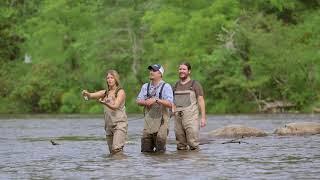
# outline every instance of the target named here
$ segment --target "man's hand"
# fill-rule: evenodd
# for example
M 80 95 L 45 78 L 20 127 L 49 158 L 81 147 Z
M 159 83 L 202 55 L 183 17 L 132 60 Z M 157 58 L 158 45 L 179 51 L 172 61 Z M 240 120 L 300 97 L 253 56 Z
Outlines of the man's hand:
M 171 110 L 174 115 L 176 111 L 176 107 L 173 103 L 172 106 Z
M 201 118 L 201 126 L 202 128 L 206 126 L 206 118 Z
M 156 103 L 156 99 L 154 98 L 150 98 L 146 100 L 145 101 L 145 105 L 149 107 L 155 103 Z

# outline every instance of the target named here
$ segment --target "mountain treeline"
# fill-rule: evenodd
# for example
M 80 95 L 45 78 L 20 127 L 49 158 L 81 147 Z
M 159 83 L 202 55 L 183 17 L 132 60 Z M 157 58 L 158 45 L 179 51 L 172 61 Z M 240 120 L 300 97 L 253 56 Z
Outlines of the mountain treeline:
M 147 66 L 154 63 L 161 63 L 165 68 L 165 80 L 173 85 L 178 79 L 178 66 L 181 61 L 189 61 L 192 65 L 192 77 L 201 82 L 204 88 L 207 111 L 211 113 L 253 113 L 263 111 L 268 103 L 277 102 L 290 103 L 294 107 L 289 111 L 310 112 L 320 104 L 320 0 L 116 0 L 0 0 L 0 113 L 97 113 L 102 112 L 101 104 L 91 101 L 84 101 L 80 94 L 82 89 L 93 91 L 106 88 L 105 73 L 107 69 L 115 69 L 120 73 L 121 81 L 127 95 L 127 112 L 140 112 L 140 108 L 135 103 L 135 99 L 143 83 L 148 81 L 148 73 Z

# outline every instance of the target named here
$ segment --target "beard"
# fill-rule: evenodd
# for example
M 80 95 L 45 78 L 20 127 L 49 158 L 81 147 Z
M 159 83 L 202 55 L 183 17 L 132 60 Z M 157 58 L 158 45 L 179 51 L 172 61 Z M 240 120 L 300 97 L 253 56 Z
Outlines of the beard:
M 182 74 L 179 74 L 179 78 L 182 80 L 184 80 L 188 78 L 188 75 L 184 73 L 180 73 Z M 184 76 L 181 76 L 182 75 Z

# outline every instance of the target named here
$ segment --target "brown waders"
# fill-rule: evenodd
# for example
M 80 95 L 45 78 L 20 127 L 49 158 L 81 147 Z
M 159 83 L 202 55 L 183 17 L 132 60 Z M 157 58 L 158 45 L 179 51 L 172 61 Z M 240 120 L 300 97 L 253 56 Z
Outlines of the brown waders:
M 155 103 L 149 108 L 145 107 L 145 113 L 143 134 L 141 140 L 141 152 L 164 152 L 166 149 L 166 143 L 169 130 L 169 114 L 168 110 L 164 106 L 157 103 Z M 161 87 L 159 95 L 159 99 L 163 98 L 162 97 L 162 91 L 165 84 L 165 83 L 158 85 L 160 86 L 161 85 Z M 150 95 L 148 91 L 147 96 L 148 97 L 154 97 L 155 95 L 156 90 L 155 89 L 151 96 Z M 149 82 L 147 90 L 148 89 L 149 89 L 150 84 Z
M 169 117 L 167 109 L 161 105 L 157 104 L 154 104 L 150 109 L 146 109 L 145 116 L 145 120 L 144 124 L 143 135 L 141 139 L 141 152 L 164 152 L 166 149 L 166 144 L 168 132 L 169 127 L 168 126 Z
M 116 153 L 122 151 L 125 144 L 125 140 L 126 140 L 128 126 L 127 115 L 126 115 L 124 103 L 120 106 L 120 108 L 116 110 L 111 109 L 106 106 L 104 106 L 104 113 L 105 125 L 106 137 L 110 153 Z
M 194 91 L 190 89 L 191 90 L 186 90 L 182 91 L 176 90 L 174 93 L 175 103 L 176 107 L 175 116 L 175 129 L 174 127 L 176 137 L 177 145 L 177 149 L 180 150 L 187 150 L 189 145 L 190 150 L 198 150 L 199 148 L 199 130 L 200 128 L 199 113 L 196 95 Z

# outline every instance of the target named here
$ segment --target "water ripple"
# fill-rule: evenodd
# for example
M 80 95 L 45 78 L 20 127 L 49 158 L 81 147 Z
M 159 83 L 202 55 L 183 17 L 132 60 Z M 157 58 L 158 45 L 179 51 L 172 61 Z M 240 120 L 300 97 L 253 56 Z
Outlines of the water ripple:
M 7 119 L 1 122 L 0 131 L 1 135 L 0 156 L 0 179 L 135 179 L 317 179 L 320 175 L 320 135 L 308 136 L 281 137 L 273 135 L 261 138 L 246 138 L 242 140 L 248 143 L 235 144 L 221 144 L 228 140 L 203 141 L 200 152 L 176 151 L 175 139 L 173 131 L 173 124 L 171 124 L 166 154 L 152 153 L 140 153 L 140 140 L 143 121 L 135 120 L 129 121 L 129 129 L 127 142 L 123 154 L 109 155 L 105 140 L 105 136 L 103 128 L 103 120 L 98 118 L 94 119 L 86 119 L 71 118 L 61 119 L 51 118 L 45 120 L 28 118 L 28 120 Z M 200 131 L 204 133 L 229 124 L 245 124 L 263 129 L 268 132 L 272 132 L 277 127 L 287 122 L 297 121 L 317 121 L 318 117 L 305 115 L 297 116 L 287 115 L 272 116 L 254 115 L 241 115 L 239 116 L 210 116 L 208 122 L 208 126 Z M 60 146 L 52 146 L 50 140 L 57 142 Z

